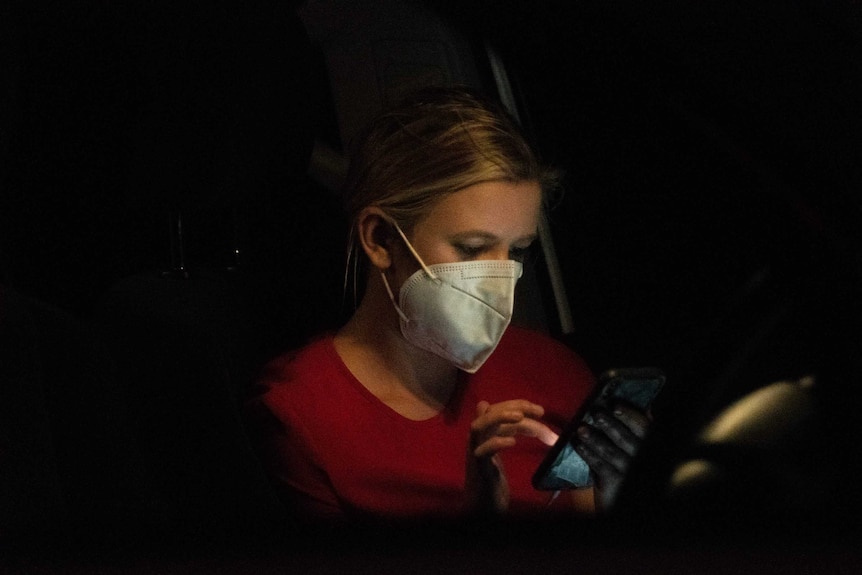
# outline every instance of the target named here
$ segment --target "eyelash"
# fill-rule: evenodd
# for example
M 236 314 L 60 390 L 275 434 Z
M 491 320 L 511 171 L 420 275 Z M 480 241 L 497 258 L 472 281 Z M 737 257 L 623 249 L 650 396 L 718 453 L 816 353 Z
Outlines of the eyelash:
M 468 259 L 474 259 L 483 253 L 487 248 L 484 246 L 472 246 L 460 245 L 455 247 L 463 258 Z M 523 262 L 529 254 L 531 249 L 530 247 L 514 247 L 509 250 L 509 257 L 516 261 Z
M 472 259 L 480 255 L 486 248 L 483 246 L 475 246 L 457 245 L 456 248 L 461 256 L 467 259 Z
M 509 252 L 510 258 L 516 261 L 523 262 L 527 257 L 531 251 L 531 247 L 512 247 Z

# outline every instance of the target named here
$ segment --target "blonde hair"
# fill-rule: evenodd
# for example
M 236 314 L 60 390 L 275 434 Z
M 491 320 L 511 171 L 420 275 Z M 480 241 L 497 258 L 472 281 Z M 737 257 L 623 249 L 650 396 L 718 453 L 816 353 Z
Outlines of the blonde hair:
M 557 186 L 558 176 L 554 170 L 543 167 L 514 120 L 503 110 L 491 101 L 463 88 L 430 87 L 407 96 L 399 105 L 376 117 L 361 134 L 353 151 L 344 189 L 344 207 L 351 227 L 348 245 L 348 269 L 351 257 L 356 257 L 356 220 L 361 211 L 370 206 L 379 207 L 407 233 L 441 198 L 476 184 L 489 181 L 537 181 L 546 194 Z

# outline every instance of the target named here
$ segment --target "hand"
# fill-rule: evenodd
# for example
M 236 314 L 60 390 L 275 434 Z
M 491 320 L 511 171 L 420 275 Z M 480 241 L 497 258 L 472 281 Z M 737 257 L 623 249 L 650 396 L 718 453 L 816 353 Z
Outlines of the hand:
M 503 512 L 509 507 L 509 489 L 499 452 L 515 445 L 517 436 L 535 437 L 547 445 L 553 445 L 557 439 L 558 435 L 538 420 L 544 413 L 544 408 L 525 400 L 511 400 L 490 405 L 487 401 L 481 401 L 477 404 L 476 417 L 472 423 L 467 455 L 466 488 L 469 503 L 478 511 Z
M 579 443 L 576 447 L 577 451 L 590 467 L 596 478 L 596 501 L 599 508 L 608 509 L 612 506 L 632 459 L 639 449 L 651 421 L 648 415 L 630 406 L 618 404 L 609 412 L 597 412 L 593 417 L 593 425 L 584 425 L 578 429 Z

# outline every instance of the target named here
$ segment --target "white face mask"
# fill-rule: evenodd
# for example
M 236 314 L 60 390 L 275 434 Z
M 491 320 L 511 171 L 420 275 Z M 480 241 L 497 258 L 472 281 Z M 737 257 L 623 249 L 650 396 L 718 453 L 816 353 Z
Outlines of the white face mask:
M 390 298 L 400 317 L 400 326 L 403 336 L 414 345 L 448 360 L 463 371 L 475 373 L 495 349 L 512 318 L 515 285 L 522 273 L 522 263 L 511 260 L 482 260 L 426 266 L 396 223 L 396 229 L 422 268 L 408 278 L 400 290 L 398 304 L 383 271 L 381 275 Z

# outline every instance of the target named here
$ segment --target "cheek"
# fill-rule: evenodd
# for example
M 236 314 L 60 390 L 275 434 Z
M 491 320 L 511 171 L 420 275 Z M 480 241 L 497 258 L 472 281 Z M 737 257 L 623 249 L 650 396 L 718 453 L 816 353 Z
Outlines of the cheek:
M 461 257 L 457 250 L 448 242 L 444 240 L 433 236 L 417 233 L 411 241 L 412 245 L 422 262 L 427 266 L 443 263 L 447 263 L 460 261 Z M 422 268 L 416 258 L 404 247 L 403 251 L 407 258 L 407 268 L 412 266 L 413 272 Z
M 423 261 L 428 265 L 457 262 L 463 259 L 462 255 L 452 246 L 448 244 L 443 244 L 445 245 L 438 246 L 437 249 L 429 251 L 427 259 L 423 258 Z

